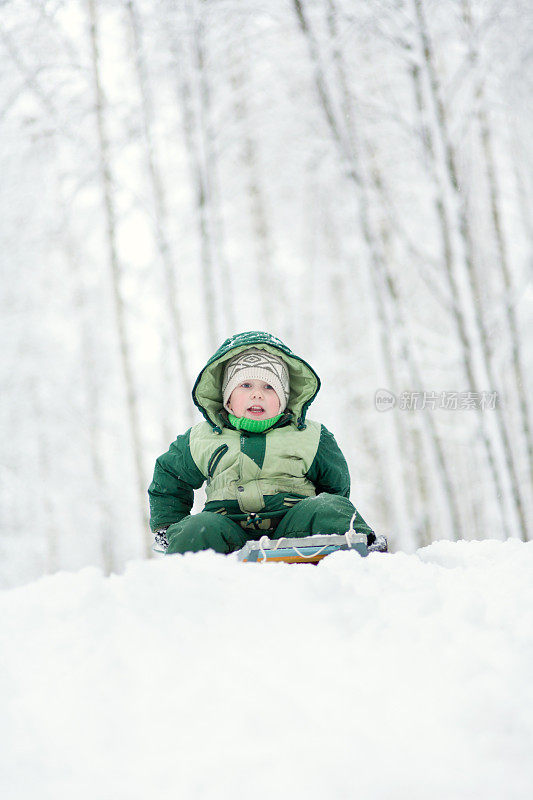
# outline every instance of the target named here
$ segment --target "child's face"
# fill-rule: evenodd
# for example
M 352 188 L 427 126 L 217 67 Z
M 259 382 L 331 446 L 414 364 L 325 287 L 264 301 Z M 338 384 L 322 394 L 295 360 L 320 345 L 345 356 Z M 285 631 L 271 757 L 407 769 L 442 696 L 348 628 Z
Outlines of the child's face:
M 234 389 L 230 396 L 227 406 L 229 411 L 236 417 L 244 417 L 250 419 L 269 419 L 278 414 L 280 407 L 280 402 L 277 394 L 270 384 L 256 379 L 251 379 L 242 383 Z

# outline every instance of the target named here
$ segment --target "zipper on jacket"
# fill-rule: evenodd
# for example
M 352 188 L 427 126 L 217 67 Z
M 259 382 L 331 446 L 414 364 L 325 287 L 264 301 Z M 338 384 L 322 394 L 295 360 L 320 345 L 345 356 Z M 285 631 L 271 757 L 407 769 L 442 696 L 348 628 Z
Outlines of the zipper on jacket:
M 227 444 L 223 444 L 214 451 L 209 460 L 207 467 L 208 478 L 212 477 L 217 466 L 223 456 L 229 449 Z

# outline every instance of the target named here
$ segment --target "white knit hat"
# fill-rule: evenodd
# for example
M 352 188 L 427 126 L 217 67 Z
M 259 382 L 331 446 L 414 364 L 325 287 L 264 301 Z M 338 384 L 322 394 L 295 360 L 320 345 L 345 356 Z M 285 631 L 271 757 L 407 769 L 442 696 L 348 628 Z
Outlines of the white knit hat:
M 287 366 L 281 358 L 263 350 L 252 348 L 240 353 L 228 362 L 225 368 L 222 384 L 223 403 L 225 408 L 233 390 L 242 382 L 253 379 L 261 380 L 271 385 L 278 396 L 280 403 L 280 413 L 284 411 L 287 405 L 289 394 L 289 375 Z

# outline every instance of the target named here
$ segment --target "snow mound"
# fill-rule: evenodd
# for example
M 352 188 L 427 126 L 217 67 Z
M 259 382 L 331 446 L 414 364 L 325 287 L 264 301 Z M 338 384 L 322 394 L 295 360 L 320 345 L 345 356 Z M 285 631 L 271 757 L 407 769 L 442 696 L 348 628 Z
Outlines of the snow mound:
M 0 594 L 0 623 L 3 655 L 0 667 L 0 794 L 8 799 L 145 800 L 149 798 L 343 798 L 424 800 L 530 798 L 533 771 L 533 544 L 514 541 L 438 542 L 413 554 L 372 555 L 365 559 L 345 551 L 326 558 L 318 567 L 244 564 L 211 552 L 130 564 L 124 575 L 106 578 L 96 569 L 57 574 Z

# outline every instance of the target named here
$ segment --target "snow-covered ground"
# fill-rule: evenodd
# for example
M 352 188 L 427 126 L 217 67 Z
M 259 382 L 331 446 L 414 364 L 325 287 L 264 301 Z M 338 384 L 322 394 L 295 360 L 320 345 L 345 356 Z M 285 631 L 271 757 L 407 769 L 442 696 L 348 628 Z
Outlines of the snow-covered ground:
M 347 552 L 328 557 L 318 567 L 244 564 L 210 553 L 132 563 L 124 575 L 105 578 L 94 568 L 58 574 L 0 594 L 2 657 L 0 672 L 0 795 L 9 799 L 141 800 L 175 798 L 335 798 L 430 800 L 531 798 L 533 788 L 533 545 L 514 541 L 438 542 L 413 554 L 373 555 L 365 559 Z

